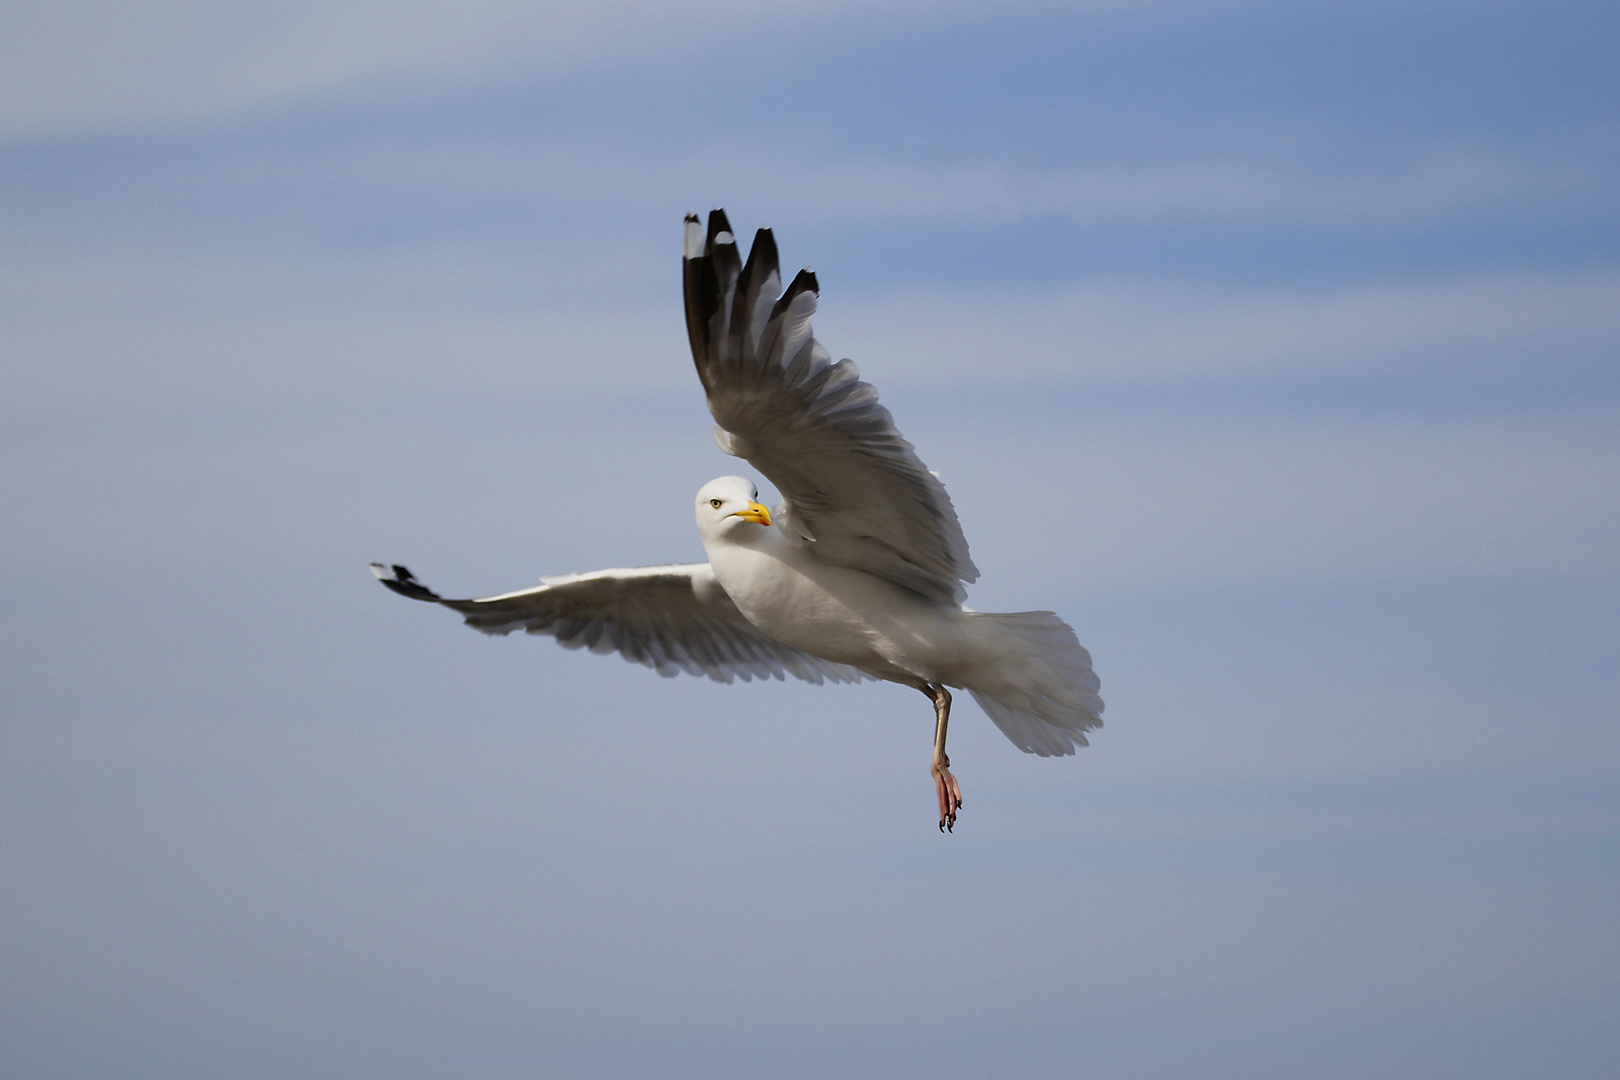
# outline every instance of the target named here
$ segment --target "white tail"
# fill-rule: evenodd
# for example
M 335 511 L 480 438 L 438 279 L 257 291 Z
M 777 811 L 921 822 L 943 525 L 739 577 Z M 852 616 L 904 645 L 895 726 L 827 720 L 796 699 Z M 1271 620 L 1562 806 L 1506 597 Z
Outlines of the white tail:
M 1090 653 L 1079 643 L 1073 630 L 1054 613 L 1044 611 L 1002 614 L 968 613 L 976 637 L 995 660 L 977 666 L 966 688 L 996 725 L 1019 749 L 1042 756 L 1073 755 L 1076 747 L 1089 745 L 1084 732 L 1102 726 L 1103 701 L 1098 695 L 1100 681 L 1092 669 Z

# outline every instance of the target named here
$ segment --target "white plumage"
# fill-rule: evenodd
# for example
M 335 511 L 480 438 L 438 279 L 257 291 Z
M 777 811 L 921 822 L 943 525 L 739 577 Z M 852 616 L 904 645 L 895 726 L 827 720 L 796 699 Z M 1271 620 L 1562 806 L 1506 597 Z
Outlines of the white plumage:
M 985 614 L 964 609 L 965 585 L 978 577 L 951 502 L 938 478 L 925 468 L 851 360 L 833 361 L 810 331 L 818 289 L 814 275 L 802 270 L 783 293 L 774 237 L 762 228 L 743 264 L 725 214 L 715 210 L 705 231 L 695 215 L 687 218 L 683 270 L 689 340 L 722 450 L 747 460 L 776 485 L 784 500 L 773 517 L 748 479 L 734 476 L 713 480 L 698 493 L 695 515 L 710 562 L 543 578 L 539 588 L 475 600 L 445 600 L 421 586 L 404 567 L 372 564 L 379 578 L 398 593 L 450 606 L 481 631 L 502 634 L 518 629 L 555 636 L 564 646 L 616 652 L 670 676 L 682 670 L 724 681 L 790 674 L 815 683 L 876 678 L 914 686 L 933 699 L 937 716 L 933 771 L 943 828 L 953 827 L 961 796 L 944 750 L 952 687 L 967 689 L 1015 746 L 1042 756 L 1070 754 L 1102 720 L 1098 678 L 1072 630 L 1052 612 Z

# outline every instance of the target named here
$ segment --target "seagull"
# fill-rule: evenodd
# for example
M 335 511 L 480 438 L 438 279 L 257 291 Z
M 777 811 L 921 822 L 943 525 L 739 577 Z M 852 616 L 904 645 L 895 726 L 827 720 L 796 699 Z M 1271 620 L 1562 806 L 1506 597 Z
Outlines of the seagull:
M 382 584 L 405 597 L 448 606 L 479 631 L 503 636 L 517 630 L 552 636 L 564 647 L 614 653 L 670 676 L 683 672 L 723 682 L 791 676 L 813 683 L 882 680 L 910 686 L 930 698 L 936 719 L 931 763 L 941 831 L 953 831 L 963 798 L 945 749 L 953 689 L 965 689 L 1013 744 L 1029 754 L 1061 757 L 1089 744 L 1085 733 L 1102 725 L 1100 683 L 1074 631 L 1053 612 L 981 613 L 965 607 L 966 586 L 979 578 L 955 511 L 940 479 L 926 468 L 850 359 L 834 362 L 810 329 L 819 294 L 816 276 L 802 269 L 783 292 L 776 242 L 769 227 L 757 231 L 745 264 L 724 210 L 715 209 L 704 226 L 695 214 L 684 221 L 683 288 L 691 349 L 721 451 L 746 460 L 777 487 L 783 502 L 773 511 L 760 503 L 757 486 L 742 475 L 713 479 L 697 492 L 694 512 L 708 561 L 544 577 L 536 588 L 475 599 L 445 599 L 422 585 L 404 565 L 371 564 Z

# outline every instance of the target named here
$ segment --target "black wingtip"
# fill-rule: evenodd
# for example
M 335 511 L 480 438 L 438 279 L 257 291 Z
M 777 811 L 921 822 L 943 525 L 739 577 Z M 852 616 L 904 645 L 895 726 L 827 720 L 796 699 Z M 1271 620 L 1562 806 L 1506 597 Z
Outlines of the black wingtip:
M 709 213 L 707 232 L 707 244 L 711 249 L 715 246 L 718 236 L 722 233 L 731 234 L 733 238 L 731 242 L 735 244 L 735 235 L 732 231 L 727 215 L 722 208 L 716 207 Z
M 378 563 L 371 563 L 371 570 L 381 583 L 391 590 L 409 598 L 425 601 L 436 602 L 442 600 L 440 596 L 420 584 L 406 567 L 396 564 L 390 566 Z
M 809 292 L 819 296 L 819 284 L 815 273 L 808 269 L 803 269 L 798 272 L 788 288 L 783 294 L 782 299 L 784 305 L 798 295 L 804 292 Z
M 779 257 L 773 231 L 767 226 L 757 230 L 750 251 L 748 262 L 752 266 L 756 265 L 766 268 L 766 272 L 777 272 L 779 267 Z
M 737 292 L 745 301 L 734 310 L 734 333 L 744 333 L 756 297 L 755 291 L 760 284 L 772 274 L 779 274 L 779 258 L 773 235 L 769 228 L 760 228 L 756 233 L 746 262 L 737 280 Z
M 806 269 L 799 271 L 791 283 L 772 307 L 771 319 L 774 320 L 781 316 L 795 299 L 806 292 L 819 296 L 819 290 L 817 280 L 813 272 Z

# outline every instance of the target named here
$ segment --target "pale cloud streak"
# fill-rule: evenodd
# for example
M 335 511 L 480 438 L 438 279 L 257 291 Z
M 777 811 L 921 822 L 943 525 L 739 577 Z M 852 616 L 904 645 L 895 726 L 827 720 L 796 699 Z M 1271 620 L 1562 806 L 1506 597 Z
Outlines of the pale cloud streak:
M 1459 150 L 1430 154 L 1381 173 L 1314 172 L 1240 159 L 1189 160 L 1170 165 L 1090 166 L 1060 169 L 1023 169 L 996 164 L 931 167 L 895 162 L 854 161 L 784 168 L 777 174 L 767 158 L 734 162 L 727 175 L 749 177 L 750 187 L 777 192 L 794 205 L 850 219 L 953 221 L 968 219 L 1013 220 L 1051 215 L 1081 225 L 1150 221 L 1159 225 L 1201 222 L 1255 221 L 1360 224 L 1448 214 L 1535 195 L 1562 197 L 1593 191 L 1593 181 L 1574 168 L 1548 164 L 1534 166 Z M 674 172 L 705 173 L 711 166 L 695 162 Z
M 1160 382 L 1288 377 L 1378 378 L 1432 375 L 1441 372 L 1496 376 L 1520 364 L 1540 375 L 1550 370 L 1594 368 L 1620 351 L 1620 275 L 1542 276 L 1520 274 L 1381 283 L 1328 290 L 1226 290 L 1192 285 L 1085 283 L 1054 290 L 988 293 L 917 292 L 868 300 L 825 290 L 821 333 L 841 356 L 880 358 L 884 370 L 903 379 L 977 381 L 992 371 L 999 377 L 1091 382 Z
M 228 4 L 178 0 L 139 5 L 117 0 L 18 0 L 0 13 L 0 137 L 83 131 L 168 128 L 319 99 L 427 94 L 512 81 L 551 82 L 593 67 L 616 67 L 687 54 L 691 63 L 726 63 L 725 48 L 736 39 L 763 29 L 807 25 L 849 12 L 903 19 L 972 11 L 970 6 L 948 0 L 886 0 L 857 4 L 849 0 L 780 0 L 767 6 L 743 0 L 684 0 L 679 5 L 646 0 L 482 0 L 381 3 L 376 0 L 251 0 Z M 1091 0 L 1083 9 L 1102 11 L 1188 6 L 1187 0 Z
M 552 0 L 539 4 L 502 0 L 421 0 L 400 4 L 360 0 L 218 3 L 194 0 L 139 4 L 90 0 L 18 4 L 0 22 L 0 132 L 13 135 L 81 128 L 159 127 L 221 117 L 393 79 L 394 83 L 478 79 L 509 72 L 553 78 L 610 58 L 618 62 L 644 51 L 694 47 L 707 37 L 838 8 L 831 0 L 790 0 L 764 7 L 735 0 L 709 0 L 677 6 L 637 0 Z
M 687 379 L 679 321 L 670 310 L 674 278 L 607 255 L 598 263 L 548 260 L 542 268 L 425 247 L 416 251 L 261 263 L 200 259 L 0 261 L 9 309 L 1 337 L 11 358 L 5 377 L 13 404 L 167 391 L 192 399 L 214 385 L 257 394 L 338 393 L 386 378 L 391 385 L 492 386 L 554 395 L 679 390 Z M 1620 352 L 1620 276 L 1519 274 L 1370 283 L 1333 289 L 1242 289 L 1173 282 L 1082 282 L 1051 289 L 912 290 L 865 297 L 825 279 L 816 332 L 836 355 L 851 357 L 879 387 L 1217 386 L 1261 381 L 1535 383 L 1599 376 Z M 435 294 L 453 271 L 457 292 Z
M 1018 423 L 1004 416 L 979 427 L 970 453 L 947 448 L 944 474 L 973 531 L 976 561 L 994 568 L 998 601 L 1030 603 L 1041 590 L 1152 589 L 1220 583 L 1404 580 L 1487 580 L 1539 575 L 1569 581 L 1620 581 L 1620 506 L 1606 496 L 1620 486 L 1620 420 L 1612 406 L 1552 408 L 1450 418 L 1328 417 L 1309 419 L 1265 414 L 1197 416 L 1142 412 L 1061 422 L 1045 416 Z M 1005 519 L 1007 506 L 1041 507 L 1040 528 Z
M 759 141 L 744 155 L 720 145 L 671 152 L 571 138 L 482 140 L 458 135 L 415 138 L 395 134 L 339 144 L 272 162 L 282 184 L 318 191 L 323 184 L 368 184 L 432 199 L 525 201 L 539 197 L 575 205 L 656 204 L 679 192 L 691 208 L 722 204 L 761 208 L 790 207 L 796 216 L 865 224 L 982 224 L 1049 218 L 1084 227 L 1127 224 L 1160 228 L 1207 224 L 1354 226 L 1441 220 L 1511 205 L 1601 204 L 1609 199 L 1604 179 L 1578 163 L 1555 160 L 1530 161 L 1470 147 L 1422 151 L 1409 159 L 1354 171 L 1319 169 L 1267 160 L 1264 155 L 1204 157 L 1182 150 L 1180 160 L 1091 162 L 1051 168 L 991 161 L 941 165 L 866 157 L 806 154 L 802 148 Z M 263 162 L 254 161 L 252 178 L 263 179 Z M 224 164 L 219 177 L 229 183 L 235 170 Z

